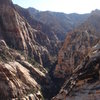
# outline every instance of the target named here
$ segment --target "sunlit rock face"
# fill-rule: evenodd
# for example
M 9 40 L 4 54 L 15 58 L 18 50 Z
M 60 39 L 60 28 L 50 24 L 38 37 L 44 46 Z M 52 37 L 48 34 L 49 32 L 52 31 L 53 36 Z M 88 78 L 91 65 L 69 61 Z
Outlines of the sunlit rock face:
M 77 67 L 82 61 L 84 58 L 88 53 L 92 46 L 93 46 L 97 43 L 100 38 L 100 31 L 99 33 L 100 25 L 99 23 L 100 19 L 100 11 L 95 10 L 97 11 L 92 12 L 90 17 L 89 17 L 87 21 L 86 21 L 81 25 L 77 28 L 71 32 L 69 32 L 65 40 L 63 45 L 58 54 L 58 63 L 57 65 L 54 73 L 56 77 L 63 78 L 67 77 L 68 76 L 72 73 L 73 69 Z
M 100 11 L 99 11 L 95 10 L 97 11 L 92 12 L 91 15 L 88 20 L 81 25 L 79 27 L 68 34 L 62 47 L 58 55 L 58 63 L 56 66 L 54 73 L 55 77 L 59 78 L 64 79 L 66 80 L 64 84 L 58 94 L 58 95 L 53 98 L 53 100 L 96 100 L 94 99 L 99 100 L 100 96 L 100 81 L 99 83 L 100 75 L 100 34 L 99 30 L 100 26 L 99 22 L 100 20 Z
M 53 56 L 58 54 L 58 52 L 61 46 L 61 42 L 56 35 L 56 31 L 55 33 L 51 28 L 51 26 L 49 26 L 43 23 L 39 20 L 38 20 L 33 17 L 32 16 L 29 12 L 28 9 L 23 8 L 17 5 L 14 5 L 18 13 L 26 19 L 27 21 L 32 27 L 33 28 L 37 30 L 37 35 L 36 33 L 35 41 L 36 41 L 41 45 L 46 48 L 47 48 L 48 52 L 49 50 L 50 55 L 54 55 Z
M 46 71 L 43 67 L 41 67 L 42 71 L 38 68 L 34 68 L 36 67 L 32 65 L 26 60 L 24 59 L 26 58 L 15 50 L 9 48 L 5 42 L 4 40 L 0 40 L 0 99 L 5 100 L 10 99 L 10 100 L 14 99 L 18 99 L 22 100 L 23 99 L 27 99 L 29 100 L 31 97 L 31 100 L 42 100 L 42 97 L 43 99 L 41 92 L 40 94 L 41 88 L 40 84 L 42 83 L 42 84 L 47 82 L 49 80 L 46 77 L 47 72 Z
M 92 46 L 98 41 L 98 37 L 92 34 L 95 32 L 86 31 L 88 30 L 84 31 L 85 30 L 81 31 L 83 30 L 77 30 L 73 32 L 68 34 L 66 39 L 64 43 L 64 44 L 59 52 L 58 59 L 58 63 L 57 65 L 54 73 L 55 75 L 56 76 L 60 78 L 65 78 L 71 74 L 74 68 L 76 68 L 76 66 L 78 66 L 87 54 Z
M 37 38 L 38 34 L 40 34 L 37 30 L 33 29 L 25 19 L 17 12 L 12 3 L 10 0 L 9 1 L 5 0 L 0 0 L 0 99 L 5 100 L 10 99 L 8 100 L 17 99 L 38 100 L 42 100 L 41 85 L 42 84 L 46 84 L 48 81 L 47 77 L 47 73 L 46 69 L 44 69 L 42 65 L 43 65 L 44 61 L 49 61 L 49 53 L 47 49 L 38 43 Z M 31 62 L 30 63 L 31 57 L 33 57 L 32 60 L 34 60 L 38 65 L 33 64 L 33 66 Z M 27 58 L 30 57 L 30 60 Z
M 99 30 L 100 26 L 99 22 L 100 20 L 100 11 L 97 11 L 97 10 L 93 12 L 92 11 L 91 15 L 86 22 L 85 22 L 77 28 L 68 34 L 62 47 L 58 55 L 58 63 L 56 66 L 54 73 L 55 77 L 59 78 L 64 79 L 66 80 L 60 91 L 57 96 L 54 97 L 53 100 L 85 100 L 83 99 L 88 100 L 99 100 L 100 94 L 100 84 L 99 80 L 100 76 L 100 34 Z
M 60 100 L 58 99 L 63 100 L 99 100 L 100 96 L 100 42 L 99 42 L 94 46 L 92 48 L 86 57 L 79 66 L 78 66 L 74 69 L 72 74 L 69 79 L 67 79 L 57 96 L 56 96 L 51 100 Z
M 41 33 L 42 32 L 37 32 L 37 30 L 33 29 L 24 18 L 19 15 L 19 14 L 15 9 L 13 5 L 9 5 L 9 3 L 4 2 L 4 4 L 1 4 L 0 7 L 0 38 L 5 40 L 5 41 L 9 47 L 19 50 L 23 51 L 23 53 L 25 53 L 27 55 L 32 57 L 33 56 L 35 60 L 36 60 L 40 63 L 42 64 L 46 62 L 44 61 L 49 61 L 49 53 L 47 49 L 48 48 L 43 47 L 38 41 L 38 38 L 37 38 Z M 0 1 L 0 3 L 2 2 L 4 1 Z

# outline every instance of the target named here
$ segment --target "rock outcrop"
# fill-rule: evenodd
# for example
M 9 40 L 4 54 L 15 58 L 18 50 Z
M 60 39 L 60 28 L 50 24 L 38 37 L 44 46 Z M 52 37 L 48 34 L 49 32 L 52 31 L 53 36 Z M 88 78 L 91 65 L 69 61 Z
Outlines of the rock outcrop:
M 54 73 L 55 77 L 60 78 L 65 80 L 65 82 L 57 96 L 54 97 L 53 100 L 96 100 L 94 99 L 99 100 L 100 96 L 100 84 L 99 80 L 100 74 L 100 35 L 99 30 L 98 32 L 100 26 L 99 22 L 100 18 L 100 11 L 97 11 L 92 12 L 91 15 L 88 20 L 81 25 L 77 28 L 68 34 L 65 40 L 64 44 L 59 52 L 58 59 L 58 63 L 55 69 Z
M 54 73 L 55 75 L 56 76 L 60 78 L 65 78 L 65 77 L 70 75 L 75 67 L 79 65 L 84 58 L 88 53 L 91 47 L 98 41 L 98 37 L 97 37 L 91 34 L 93 33 L 88 31 L 89 30 L 83 31 L 81 31 L 77 30 L 79 31 L 74 31 L 74 34 L 73 32 L 68 34 L 63 46 L 59 52 L 58 59 L 58 63 L 57 65 Z
M 40 44 L 42 40 L 43 42 L 44 40 L 49 42 L 46 37 L 45 35 L 43 38 L 40 38 L 38 37 L 41 36 L 41 32 L 39 32 L 31 27 L 25 19 L 21 16 L 19 14 L 16 10 L 13 4 L 5 3 L 2 4 L 0 4 L 0 38 L 4 40 L 7 44 L 8 46 L 17 50 L 19 50 L 25 54 L 27 57 L 27 55 L 34 58 L 38 63 L 42 64 L 48 62 L 49 62 L 49 53 L 46 47 L 45 47 Z M 1 0 L 0 3 L 2 2 Z M 38 40 L 40 39 L 40 41 Z
M 69 33 L 68 34 L 62 47 L 59 52 L 58 57 L 58 63 L 54 72 L 55 76 L 56 77 L 61 78 L 65 78 L 71 75 L 74 68 L 76 68 L 82 61 L 86 55 L 87 55 L 91 48 L 93 46 L 97 43 L 100 38 L 100 33 L 98 32 L 97 25 L 99 29 L 100 25 L 99 24 L 100 17 L 100 14 L 96 13 L 91 13 L 91 15 L 86 22 L 85 22 L 77 28 L 71 32 Z
M 44 24 L 38 20 L 37 20 L 31 16 L 31 15 L 28 10 L 29 9 L 25 9 L 17 5 L 15 5 L 15 7 L 18 13 L 26 19 L 28 23 L 32 26 L 32 28 L 36 29 L 38 31 L 36 37 L 36 41 L 41 45 L 47 48 L 47 49 L 50 53 L 50 55 L 57 55 L 58 52 L 61 46 L 61 43 L 56 35 L 56 34 L 51 28 L 51 27 L 45 24 Z
M 26 61 L 24 56 L 23 56 L 15 50 L 9 48 L 3 40 L 1 40 L 0 43 L 0 99 L 4 100 L 11 99 L 9 100 L 15 99 L 15 100 L 19 99 L 21 100 L 25 99 L 30 100 L 42 100 L 43 98 L 42 94 L 41 93 L 41 85 L 39 85 L 45 83 L 49 80 L 46 77 L 47 72 L 43 67 L 42 70 L 43 68 L 42 72 L 41 69 L 36 68 L 28 62 Z
M 67 79 L 57 96 L 52 99 L 53 100 L 99 100 L 100 96 L 100 41 L 93 47 L 92 48 L 89 53 L 86 57 L 82 62 L 82 63 L 75 68 L 72 73 L 72 74 L 69 79 Z

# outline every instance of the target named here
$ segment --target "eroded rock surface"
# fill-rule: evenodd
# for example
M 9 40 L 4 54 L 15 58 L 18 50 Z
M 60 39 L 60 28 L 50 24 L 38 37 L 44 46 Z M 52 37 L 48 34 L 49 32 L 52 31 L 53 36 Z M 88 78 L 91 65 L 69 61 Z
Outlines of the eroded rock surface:
M 27 58 L 27 55 L 34 58 L 38 63 L 42 64 L 47 62 L 48 60 L 49 62 L 49 56 L 50 56 L 49 52 L 46 47 L 42 46 L 38 40 L 41 38 L 38 39 L 40 33 L 36 30 L 31 27 L 25 19 L 21 16 L 19 14 L 15 9 L 13 4 L 5 3 L 1 4 L 0 5 L 0 39 L 2 39 L 6 42 L 8 46 L 17 50 L 19 50 L 23 52 L 26 56 Z M 1 0 L 0 2 L 2 2 Z M 41 39 L 43 39 L 42 37 Z M 44 38 L 45 40 L 45 37 Z
M 98 30 L 100 26 L 99 22 L 100 20 L 100 14 L 97 12 L 100 12 L 100 11 L 94 11 L 95 13 L 92 12 L 91 15 L 86 22 L 85 22 L 77 28 L 71 32 L 69 33 L 68 34 L 62 47 L 59 52 L 58 57 L 58 63 L 55 70 L 54 75 L 55 73 L 55 77 L 62 78 L 64 78 L 70 76 L 70 75 L 75 67 L 77 67 L 82 61 L 86 55 L 87 55 L 91 48 L 93 46 L 97 43 L 100 38 L 100 32 L 99 34 Z
M 43 98 L 43 97 L 40 91 L 41 91 L 41 87 L 40 85 L 41 83 L 45 83 L 49 80 L 45 78 L 47 73 L 45 69 L 43 72 L 41 71 L 37 68 L 36 68 L 25 60 L 25 57 L 21 55 L 21 54 L 14 50 L 9 48 L 2 39 L 2 41 L 0 41 L 0 42 L 0 72 L 0 99 L 5 100 L 11 99 L 18 100 L 16 99 L 24 100 L 22 99 L 33 100 L 42 100 Z
M 70 78 L 66 80 L 66 81 L 60 91 L 58 95 L 51 100 L 99 100 L 100 96 L 100 42 L 97 43 L 99 44 L 97 44 L 93 47 L 92 48 L 89 53 L 86 57 L 82 62 L 81 64 L 77 66 L 78 67 L 74 69 Z

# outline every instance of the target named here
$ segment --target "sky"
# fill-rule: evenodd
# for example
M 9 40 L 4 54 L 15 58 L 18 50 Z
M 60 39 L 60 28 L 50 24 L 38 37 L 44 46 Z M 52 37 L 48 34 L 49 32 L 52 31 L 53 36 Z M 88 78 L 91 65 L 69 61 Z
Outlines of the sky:
M 100 9 L 100 0 L 13 0 L 13 3 L 20 5 L 20 6 L 25 8 L 32 7 L 37 9 L 41 11 L 46 11 L 46 10 L 58 12 L 71 13 L 78 13 L 82 14 L 85 13 L 89 13 L 93 10 L 98 9 Z

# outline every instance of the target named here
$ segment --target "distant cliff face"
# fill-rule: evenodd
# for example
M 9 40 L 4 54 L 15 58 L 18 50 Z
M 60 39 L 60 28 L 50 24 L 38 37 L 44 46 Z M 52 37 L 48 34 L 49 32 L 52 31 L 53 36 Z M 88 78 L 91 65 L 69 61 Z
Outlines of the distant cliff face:
M 85 21 L 89 16 L 89 14 L 83 14 L 83 15 L 72 13 L 74 14 L 68 14 L 56 12 L 45 11 L 41 12 L 43 11 L 39 11 L 33 8 L 29 8 L 28 10 L 33 18 L 47 25 L 48 26 L 50 26 L 52 30 L 53 30 L 55 34 L 58 38 L 60 40 L 64 41 L 65 38 L 67 33 L 68 32 L 72 30 L 79 25 Z
M 100 38 L 100 33 L 98 31 L 99 26 L 100 27 L 99 23 L 100 19 L 100 15 L 95 13 L 94 16 L 92 13 L 91 15 L 86 22 L 85 22 L 79 27 L 68 34 L 62 47 L 60 51 L 59 50 L 58 59 L 58 63 L 57 65 L 54 73 L 56 77 L 63 78 L 67 77 L 72 74 L 73 69 L 74 69 L 81 63 L 84 58 L 88 53 L 92 46 L 96 44 Z M 95 26 L 98 26 L 98 29 L 97 27 Z
M 69 76 L 72 72 L 75 67 L 76 69 L 76 66 L 78 66 L 87 54 L 92 46 L 96 43 L 98 39 L 97 39 L 98 37 L 92 35 L 92 32 L 90 32 L 86 30 L 84 31 L 75 31 L 71 33 L 68 34 L 64 44 L 60 51 L 59 52 L 58 59 L 58 63 L 56 67 L 55 72 L 54 72 L 56 76 L 60 78 L 60 77 L 64 78 L 68 76 L 67 75 Z

